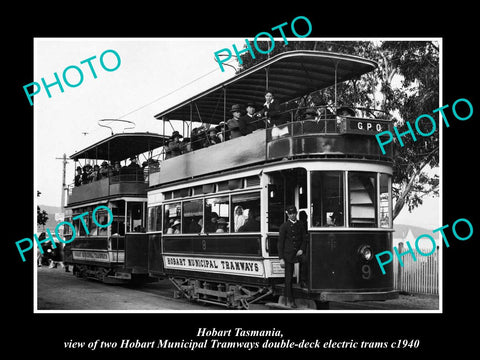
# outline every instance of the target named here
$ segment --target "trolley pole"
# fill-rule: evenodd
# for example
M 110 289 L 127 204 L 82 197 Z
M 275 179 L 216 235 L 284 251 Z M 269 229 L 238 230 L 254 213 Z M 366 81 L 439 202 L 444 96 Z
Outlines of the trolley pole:
M 61 213 L 64 213 L 65 195 L 65 191 L 67 190 L 66 185 L 66 166 L 68 161 L 66 157 L 66 154 L 64 153 L 62 158 L 55 158 L 58 160 L 63 160 L 63 170 L 62 183 L 61 202 Z

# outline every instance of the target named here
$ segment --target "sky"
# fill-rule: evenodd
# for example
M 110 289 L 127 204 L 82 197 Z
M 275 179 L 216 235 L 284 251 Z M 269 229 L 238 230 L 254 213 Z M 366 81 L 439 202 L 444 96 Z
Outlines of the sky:
M 154 118 L 155 114 L 175 104 L 228 79 L 234 75 L 234 70 L 226 65 L 224 73 L 215 61 L 214 52 L 226 48 L 232 48 L 233 42 L 241 50 L 245 40 L 241 38 L 208 38 L 202 39 L 172 38 L 36 38 L 34 42 L 34 81 L 40 83 L 43 77 L 48 85 L 55 81 L 54 75 L 55 71 L 61 80 L 64 88 L 63 94 L 57 85 L 50 86 L 51 99 L 43 88 L 34 98 L 35 164 L 36 168 L 34 182 L 41 195 L 37 200 L 38 204 L 60 207 L 62 182 L 62 157 L 64 153 L 68 156 L 110 135 L 110 130 L 98 125 L 98 120 L 112 118 L 133 121 L 136 127 L 132 131 L 162 133 L 162 123 Z M 434 228 L 439 226 L 439 198 L 429 199 L 420 208 L 411 213 L 405 208 L 394 222 L 398 223 L 408 223 Z M 100 55 L 107 50 L 114 50 L 120 57 L 120 66 L 116 70 L 108 72 L 101 67 Z M 79 67 L 84 75 L 82 82 L 74 69 L 67 70 L 67 78 L 72 84 L 81 83 L 76 87 L 67 87 L 62 78 L 64 69 L 73 65 Z M 66 184 L 72 184 L 74 175 L 74 162 L 69 160 L 66 171 Z M 112 53 L 106 53 L 104 59 L 106 68 L 114 68 L 118 63 Z M 94 78 L 88 64 L 81 61 L 97 56 L 90 62 L 98 77 Z M 124 124 L 119 123 L 114 129 L 115 133 L 122 132 Z M 26 107 L 30 104 L 25 96 Z

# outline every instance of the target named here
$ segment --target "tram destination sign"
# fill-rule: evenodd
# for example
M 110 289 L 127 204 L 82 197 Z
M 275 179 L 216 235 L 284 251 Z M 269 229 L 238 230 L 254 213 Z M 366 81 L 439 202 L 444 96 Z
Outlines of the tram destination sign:
M 388 131 L 391 123 L 389 121 L 372 119 L 365 119 L 351 118 L 347 117 L 342 119 L 342 123 L 340 124 L 340 128 L 342 133 L 353 134 L 357 134 L 374 135 L 380 132 Z

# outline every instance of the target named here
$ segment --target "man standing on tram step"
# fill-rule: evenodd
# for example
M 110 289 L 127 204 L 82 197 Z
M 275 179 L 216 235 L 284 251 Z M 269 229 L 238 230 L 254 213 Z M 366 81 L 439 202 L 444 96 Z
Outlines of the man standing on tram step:
M 288 206 L 286 212 L 289 219 L 281 225 L 279 229 L 278 252 L 280 260 L 280 266 L 285 269 L 285 297 L 286 305 L 295 309 L 297 306 L 293 297 L 292 280 L 295 263 L 304 261 L 302 256 L 306 250 L 306 236 L 303 225 L 296 218 L 297 214 L 297 210 L 295 206 Z

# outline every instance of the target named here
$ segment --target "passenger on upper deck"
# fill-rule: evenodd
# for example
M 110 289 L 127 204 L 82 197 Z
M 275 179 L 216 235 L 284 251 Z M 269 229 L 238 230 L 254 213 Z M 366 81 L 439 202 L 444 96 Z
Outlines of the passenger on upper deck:
M 283 124 L 287 122 L 284 117 L 281 116 L 280 109 L 280 102 L 275 101 L 273 92 L 268 90 L 265 94 L 265 100 L 266 100 L 260 113 L 262 116 L 266 117 L 269 121 L 270 126 L 277 125 L 277 126 Z
M 231 139 L 240 137 L 243 135 L 240 128 L 239 120 L 241 116 L 241 110 L 240 105 L 236 104 L 233 104 L 230 112 L 231 112 L 233 117 L 231 119 L 227 120 L 226 124 L 229 132 L 229 138 Z
M 183 146 L 181 142 L 180 143 L 180 138 L 183 138 L 183 136 L 179 134 L 179 132 L 178 131 L 174 131 L 171 136 L 168 145 L 165 150 L 166 154 L 166 159 L 177 156 L 182 154 L 182 150 Z
M 109 176 L 109 170 L 107 161 L 103 161 L 100 167 L 100 178 L 105 178 Z
M 92 170 L 92 166 L 89 164 L 87 164 L 83 166 L 82 180 L 82 184 L 86 184 L 90 182 L 90 180 L 89 176 Z
M 261 121 L 259 114 L 255 114 L 255 110 L 256 108 L 254 103 L 248 102 L 246 108 L 246 114 L 239 119 L 239 124 L 242 135 L 247 135 L 258 129 L 261 129 L 265 127 L 264 121 Z
M 75 176 L 74 181 L 74 185 L 76 186 L 80 186 L 82 183 L 82 168 L 79 166 L 77 166 L 76 170 L 77 174 Z
M 348 116 L 355 117 L 355 112 L 352 108 L 346 107 L 342 107 L 338 109 L 337 110 L 337 115 L 340 116 Z
M 208 136 L 205 142 L 204 141 L 204 146 L 207 147 L 211 145 L 217 144 L 221 142 L 220 138 L 217 136 L 218 130 L 215 128 L 217 127 L 211 127 L 208 131 Z

